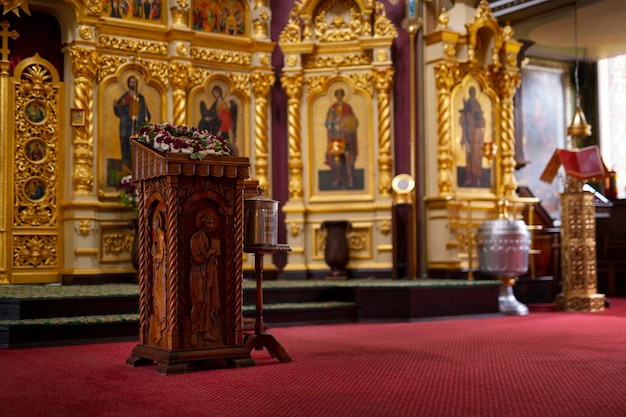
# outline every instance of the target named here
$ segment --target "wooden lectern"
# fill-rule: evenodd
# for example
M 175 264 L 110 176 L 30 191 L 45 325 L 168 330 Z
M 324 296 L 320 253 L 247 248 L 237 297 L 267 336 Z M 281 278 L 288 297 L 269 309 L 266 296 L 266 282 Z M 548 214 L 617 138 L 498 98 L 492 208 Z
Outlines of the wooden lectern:
M 184 373 L 192 362 L 223 360 L 230 366 L 242 366 L 255 365 L 244 342 L 243 323 L 243 200 L 244 182 L 249 176 L 249 161 L 247 157 L 208 156 L 203 160 L 191 160 L 188 154 L 172 153 L 161 153 L 132 139 L 133 179 L 138 182 L 139 197 L 138 230 L 140 313 L 139 343 L 133 350 L 126 363 L 133 366 L 157 363 L 157 372 L 165 374 Z

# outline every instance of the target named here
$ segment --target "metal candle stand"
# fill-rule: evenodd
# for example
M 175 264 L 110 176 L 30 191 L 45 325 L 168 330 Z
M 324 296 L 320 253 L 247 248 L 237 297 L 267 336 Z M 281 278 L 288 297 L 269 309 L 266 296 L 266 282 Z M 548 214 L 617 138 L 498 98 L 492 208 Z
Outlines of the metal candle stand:
M 272 357 L 276 358 L 281 362 L 291 362 L 291 357 L 281 344 L 269 333 L 264 331 L 263 312 L 263 292 L 262 288 L 263 272 L 263 258 L 265 254 L 281 251 L 290 251 L 291 249 L 286 245 L 264 245 L 244 244 L 244 251 L 248 253 L 254 253 L 255 259 L 256 287 L 256 305 L 255 328 L 255 333 L 251 335 L 246 335 L 244 342 L 248 350 L 262 350 L 264 346 Z
M 263 260 L 264 254 L 270 254 L 276 252 L 285 252 L 291 250 L 288 245 L 276 243 L 277 231 L 277 219 L 278 201 L 263 198 L 263 187 L 259 186 L 257 190 L 258 196 L 244 201 L 244 253 L 254 253 L 255 259 L 256 287 L 256 303 L 255 334 L 247 335 L 244 340 L 245 345 L 248 350 L 262 350 L 264 346 L 272 357 L 276 358 L 281 362 L 291 362 L 291 357 L 281 344 L 273 336 L 264 330 L 263 315 L 263 291 L 262 287 L 263 275 Z

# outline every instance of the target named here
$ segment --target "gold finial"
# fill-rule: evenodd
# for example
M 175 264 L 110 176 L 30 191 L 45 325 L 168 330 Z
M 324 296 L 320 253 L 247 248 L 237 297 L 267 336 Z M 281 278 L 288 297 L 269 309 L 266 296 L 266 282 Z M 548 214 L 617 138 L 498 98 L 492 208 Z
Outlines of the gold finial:
M 449 22 L 449 17 L 446 12 L 446 8 L 444 7 L 442 7 L 441 12 L 438 18 L 439 22 L 439 28 L 441 29 L 446 29 Z

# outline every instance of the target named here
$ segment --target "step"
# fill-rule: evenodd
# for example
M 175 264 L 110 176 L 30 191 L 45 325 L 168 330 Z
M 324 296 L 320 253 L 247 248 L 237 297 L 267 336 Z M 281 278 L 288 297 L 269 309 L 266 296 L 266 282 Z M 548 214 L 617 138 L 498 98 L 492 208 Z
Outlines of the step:
M 341 322 L 356 322 L 358 319 L 358 314 L 359 306 L 353 302 L 329 301 L 323 301 L 321 302 L 305 302 L 264 304 L 263 309 L 263 321 L 269 326 L 278 327 L 286 325 L 307 324 L 338 323 Z M 243 310 L 244 318 L 251 319 L 255 318 L 256 314 L 256 307 L 253 305 L 244 305 Z
M 21 348 L 70 345 L 79 344 L 138 340 L 139 316 L 138 312 L 133 314 L 115 314 L 46 318 L 11 320 L 0 320 L 0 348 Z
M 102 285 L 72 286 L 53 285 L 49 286 L 9 286 L 0 288 L 2 292 L 0 298 L 0 320 L 12 320 L 80 316 L 123 314 L 130 314 L 138 312 L 139 297 L 137 285 L 129 284 L 104 284 Z

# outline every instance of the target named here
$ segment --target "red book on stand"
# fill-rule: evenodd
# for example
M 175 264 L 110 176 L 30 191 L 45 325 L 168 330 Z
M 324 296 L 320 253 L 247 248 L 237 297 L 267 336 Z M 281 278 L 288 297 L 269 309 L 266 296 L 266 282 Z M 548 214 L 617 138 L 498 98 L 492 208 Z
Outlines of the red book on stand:
M 597 179 L 608 177 L 609 173 L 600 155 L 599 148 L 596 145 L 574 150 L 556 149 L 540 178 L 543 182 L 551 183 L 556 175 L 560 166 L 564 167 L 566 175 L 582 180 Z

